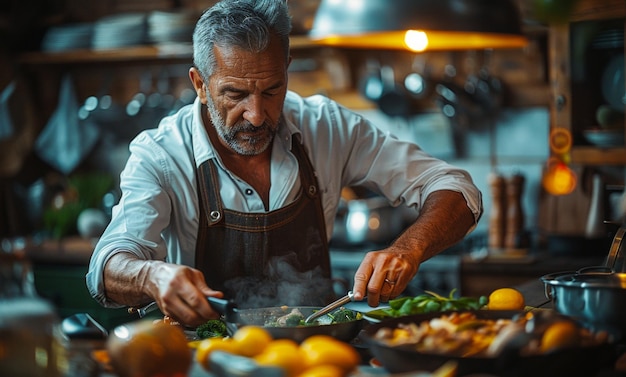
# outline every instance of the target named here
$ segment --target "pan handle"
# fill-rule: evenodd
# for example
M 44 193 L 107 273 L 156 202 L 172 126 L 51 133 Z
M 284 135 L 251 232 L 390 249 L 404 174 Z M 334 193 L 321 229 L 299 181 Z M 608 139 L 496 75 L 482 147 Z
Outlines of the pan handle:
M 618 230 L 615 235 L 611 245 L 609 253 L 606 259 L 605 265 L 612 270 L 615 271 L 615 265 L 617 260 L 620 256 L 624 259 L 624 244 L 623 239 L 626 233 L 626 224 L 623 224 Z M 624 272 L 624 266 L 621 267 L 622 271 L 618 272 Z
M 237 307 L 233 301 L 214 297 L 207 297 L 208 302 L 213 309 L 219 313 L 224 316 L 227 322 L 236 323 L 238 322 L 238 318 Z

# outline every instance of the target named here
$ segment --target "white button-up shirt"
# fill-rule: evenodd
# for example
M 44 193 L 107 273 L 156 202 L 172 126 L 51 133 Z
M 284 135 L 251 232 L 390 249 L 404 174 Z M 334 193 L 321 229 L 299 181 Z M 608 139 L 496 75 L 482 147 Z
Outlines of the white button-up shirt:
M 87 277 L 87 285 L 91 294 L 105 306 L 118 307 L 115 303 L 107 301 L 104 295 L 103 274 L 104 265 L 111 256 L 120 251 L 130 252 L 144 259 L 153 259 L 194 266 L 199 209 L 196 175 L 196 168 L 209 159 L 215 158 L 218 166 L 221 198 L 226 207 L 241 212 L 265 212 L 261 198 L 250 185 L 227 170 L 211 144 L 202 121 L 200 100 L 196 99 L 194 103 L 163 119 L 157 128 L 143 131 L 130 144 L 131 155 L 120 177 L 121 199 L 112 211 L 112 220 L 97 244 L 92 256 Z M 283 122 L 272 145 L 269 211 L 278 209 L 292 202 L 297 196 L 300 186 L 297 161 L 290 151 L 293 134 L 302 140 L 315 169 L 322 196 L 327 236 L 331 236 L 343 186 L 364 186 L 388 198 L 392 205 L 408 205 L 419 211 L 429 193 L 441 189 L 454 190 L 462 193 L 477 222 L 482 212 L 481 194 L 467 172 L 428 155 L 413 143 L 402 141 L 380 130 L 361 116 L 322 96 L 303 97 L 288 91 L 283 110 Z

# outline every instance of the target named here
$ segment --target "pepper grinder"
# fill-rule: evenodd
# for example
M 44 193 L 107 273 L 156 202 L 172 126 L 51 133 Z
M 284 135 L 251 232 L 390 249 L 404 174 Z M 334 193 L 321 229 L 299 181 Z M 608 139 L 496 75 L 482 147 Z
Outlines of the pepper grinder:
M 489 183 L 491 190 L 491 208 L 489 221 L 488 240 L 488 245 L 490 249 L 499 249 L 504 248 L 506 212 L 506 182 L 505 177 L 496 173 L 491 173 L 488 178 Z
M 507 180 L 506 187 L 507 208 L 506 213 L 506 230 L 504 244 L 505 248 L 516 248 L 520 247 L 520 237 L 524 229 L 524 213 L 522 205 L 522 196 L 525 179 L 523 175 L 519 174 L 515 174 Z

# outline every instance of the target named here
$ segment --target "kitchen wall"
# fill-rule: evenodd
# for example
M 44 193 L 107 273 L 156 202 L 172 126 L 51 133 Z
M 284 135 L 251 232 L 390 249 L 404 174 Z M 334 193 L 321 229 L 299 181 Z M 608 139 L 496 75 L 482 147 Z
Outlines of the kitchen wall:
M 391 133 L 402 139 L 414 141 L 430 154 L 443 159 L 468 171 L 483 194 L 485 212 L 476 229 L 475 233 L 485 233 L 488 227 L 488 218 L 492 207 L 491 198 L 491 190 L 488 184 L 488 177 L 493 171 L 508 176 L 521 173 L 526 178 L 522 199 L 525 215 L 525 229 L 536 230 L 538 213 L 541 173 L 549 152 L 548 140 L 549 128 L 549 115 L 546 106 L 519 109 L 511 108 L 503 109 L 495 119 L 495 138 L 480 124 L 474 126 L 479 130 L 469 130 L 466 135 L 466 156 L 457 158 L 452 136 L 453 131 L 451 121 L 440 112 L 418 115 L 409 119 L 391 118 L 377 110 L 365 110 L 359 112 L 373 121 L 382 129 Z M 495 143 L 494 154 L 490 153 L 492 149 L 492 139 Z
M 490 133 L 490 119 L 472 120 L 460 131 L 454 120 L 443 115 L 439 107 L 432 103 L 420 110 L 420 114 L 406 118 L 388 117 L 359 92 L 366 66 L 373 61 L 393 66 L 398 80 L 423 62 L 433 78 L 440 78 L 451 62 L 458 68 L 458 80 L 460 83 L 470 74 L 475 73 L 487 56 L 475 52 L 425 54 L 421 63 L 420 58 L 403 53 L 358 50 L 319 50 L 308 47 L 294 49 L 294 70 L 290 73 L 290 87 L 303 94 L 324 93 L 370 118 L 379 126 L 399 137 L 415 141 L 428 152 L 468 170 L 483 193 L 485 213 L 475 232 L 486 232 L 491 209 L 491 191 L 488 185 L 489 174 L 496 171 L 508 176 L 520 172 L 526 178 L 522 198 L 526 230 L 535 230 L 540 222 L 542 196 L 540 182 L 543 167 L 549 154 L 548 142 L 550 88 L 548 84 L 546 29 L 528 29 L 531 42 L 525 49 L 493 51 L 486 66 L 493 76 L 502 79 L 506 91 L 503 94 L 503 106 L 499 112 L 492 113 L 494 135 Z M 24 95 L 18 102 L 29 105 L 23 112 L 36 118 L 22 124 L 30 124 L 28 137 L 21 140 L 20 158 L 14 158 L 15 154 L 0 153 L 0 161 L 14 161 L 12 165 L 4 164 L 4 172 L 0 171 L 0 188 L 6 191 L 17 181 L 24 189 L 51 169 L 25 150 L 31 147 L 38 132 L 40 132 L 57 106 L 62 73 L 71 72 L 80 106 L 88 96 L 102 94 L 105 87 L 114 95 L 114 100 L 123 105 L 132 101 L 132 96 L 141 90 L 146 71 L 158 79 L 167 65 L 171 75 L 171 93 L 178 97 L 190 86 L 185 74 L 190 62 L 178 60 L 173 64 L 156 59 L 147 64 L 130 56 L 128 64 L 121 60 L 100 62 L 79 57 L 66 64 L 52 61 L 51 64 L 36 63 L 39 56 L 16 56 L 21 63 L 26 61 L 23 84 L 31 87 L 23 90 L 31 94 Z M 187 9 L 202 10 L 213 3 L 211 0 L 145 1 L 145 0 L 118 2 L 116 0 L 85 4 L 78 0 L 50 4 L 47 12 L 30 13 L 23 10 L 10 15 L 14 21 L 27 16 L 39 22 L 40 27 L 31 29 L 30 32 L 15 35 L 33 35 L 47 26 L 62 24 L 72 20 L 91 21 L 115 12 L 149 11 L 154 9 L 171 9 L 178 5 Z M 109 171 L 117 181 L 117 174 L 123 165 L 128 153 L 126 147 L 129 136 L 140 128 L 155 126 L 156 119 L 138 121 L 124 116 L 102 127 L 100 142 L 82 168 Z M 317 0 L 289 2 L 295 16 L 296 30 L 303 33 L 310 22 Z M 19 205 L 3 206 L 11 201 L 11 195 L 0 197 L 0 236 L 8 230 L 1 227 L 12 222 L 6 211 L 22 216 Z M 35 37 L 21 41 L 21 49 L 33 48 Z M 10 76 L 0 75 L 0 87 L 9 82 Z M 27 0 L 25 3 L 43 3 L 43 0 Z M 10 148 L 18 144 L 5 142 L 2 145 Z M 17 30 L 23 22 L 12 23 Z M 455 135 L 461 133 L 463 136 L 455 142 Z M 20 166 L 8 171 L 7 166 Z

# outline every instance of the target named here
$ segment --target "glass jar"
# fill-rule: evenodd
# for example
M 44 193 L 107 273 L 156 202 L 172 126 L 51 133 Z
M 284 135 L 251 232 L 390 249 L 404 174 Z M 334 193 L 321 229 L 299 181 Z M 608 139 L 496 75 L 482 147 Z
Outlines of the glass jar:
M 65 354 L 65 340 L 60 328 L 60 323 L 53 306 L 47 301 L 37 295 L 34 283 L 34 276 L 29 262 L 26 257 L 23 240 L 2 240 L 0 252 L 0 376 L 25 377 L 63 377 L 67 368 L 67 362 Z

